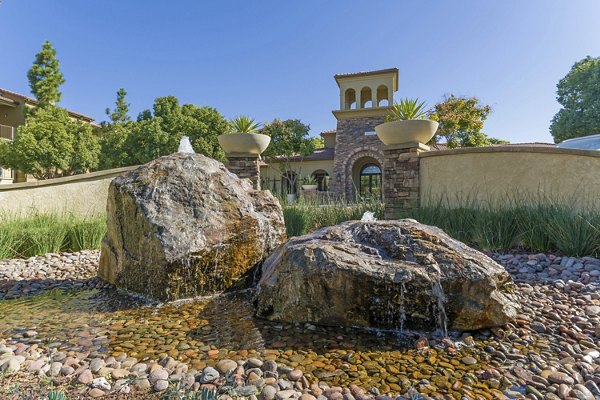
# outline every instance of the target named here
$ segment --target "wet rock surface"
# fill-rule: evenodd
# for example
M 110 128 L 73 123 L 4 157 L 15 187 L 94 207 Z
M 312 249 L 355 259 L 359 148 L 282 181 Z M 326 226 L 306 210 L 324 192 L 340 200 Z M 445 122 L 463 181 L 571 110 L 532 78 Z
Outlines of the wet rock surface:
M 97 261 L 99 252 L 50 255 L 29 260 L 0 260 L 0 398 L 21 399 L 29 389 L 39 397 L 38 381 L 50 381 L 73 398 L 158 398 L 176 393 L 189 395 L 204 388 L 217 391 L 218 398 L 228 399 L 238 396 L 251 399 L 300 398 L 307 399 L 362 399 L 417 398 L 495 399 L 514 398 L 549 399 L 590 399 L 600 397 L 600 316 L 596 311 L 600 304 L 600 260 L 590 257 L 577 258 L 546 254 L 486 253 L 513 275 L 521 309 L 514 321 L 497 328 L 451 334 L 447 339 L 412 331 L 398 333 L 265 321 L 252 318 L 252 306 L 246 296 L 220 296 L 209 300 L 171 303 L 155 306 L 137 302 L 94 278 L 96 272 L 83 267 Z M 200 377 L 210 367 L 220 375 L 210 383 L 200 383 Z M 101 286 L 75 287 L 70 277 L 75 273 L 79 282 L 95 282 Z M 243 367 L 243 372 L 236 369 L 227 377 L 216 370 L 219 363 L 224 371 L 231 371 L 232 361 Z M 93 380 L 105 377 L 110 389 L 100 381 L 94 388 Z M 58 261 L 78 258 L 82 265 Z M 56 363 L 63 365 L 56 376 Z M 14 274 L 24 273 L 23 280 Z
M 108 221 L 108 234 L 102 245 L 98 275 L 114 285 L 161 300 L 168 300 L 213 294 L 227 289 L 250 269 L 267 257 L 286 238 L 281 205 L 270 192 L 253 190 L 249 180 L 243 180 L 228 171 L 222 163 L 198 154 L 176 153 L 153 161 L 114 179 L 110 184 L 107 209 Z
M 352 221 L 319 230 L 304 236 L 293 238 L 282 246 L 263 263 L 261 280 L 258 285 L 257 308 L 258 315 L 272 320 L 336 325 L 370 327 L 402 330 L 402 328 L 446 331 L 446 326 L 453 330 L 464 331 L 505 325 L 515 317 L 519 307 L 514 297 L 515 287 L 510 276 L 501 266 L 485 255 L 451 238 L 438 228 L 421 224 L 412 220 L 366 222 Z

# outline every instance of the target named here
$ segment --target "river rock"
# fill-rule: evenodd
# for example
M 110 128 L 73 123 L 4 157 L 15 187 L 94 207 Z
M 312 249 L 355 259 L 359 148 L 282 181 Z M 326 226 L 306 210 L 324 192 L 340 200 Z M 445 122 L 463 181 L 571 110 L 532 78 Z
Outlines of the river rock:
M 227 170 L 222 163 L 198 154 L 176 153 L 153 161 L 114 179 L 109 186 L 107 210 L 107 235 L 102 244 L 98 276 L 113 284 L 161 300 L 167 300 L 213 294 L 227 289 L 251 268 L 261 262 L 285 239 L 285 228 L 281 205 L 269 191 L 254 190 L 249 180 L 241 179 Z
M 273 320 L 295 322 L 311 322 L 321 324 L 386 328 L 443 329 L 447 325 L 451 330 L 467 331 L 504 325 L 516 317 L 519 306 L 514 295 L 515 287 L 511 277 L 501 266 L 485 255 L 450 237 L 439 228 L 421 224 L 414 220 L 405 219 L 397 221 L 347 222 L 292 239 L 278 249 L 263 263 L 256 301 L 258 315 Z

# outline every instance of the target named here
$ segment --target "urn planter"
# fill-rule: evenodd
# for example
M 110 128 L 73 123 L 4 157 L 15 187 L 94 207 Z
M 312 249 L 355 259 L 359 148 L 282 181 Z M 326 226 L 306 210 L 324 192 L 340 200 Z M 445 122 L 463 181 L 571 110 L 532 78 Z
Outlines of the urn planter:
M 269 144 L 271 139 L 268 135 L 253 133 L 228 133 L 226 134 L 222 134 L 218 136 L 218 142 L 225 152 L 227 154 L 254 154 L 258 155 L 265 151 Z
M 317 190 L 318 186 L 319 185 L 310 185 L 304 184 L 303 186 L 302 184 L 302 189 L 308 191 L 313 191 Z
M 412 142 L 427 143 L 434 135 L 438 127 L 438 123 L 435 121 L 425 119 L 423 120 L 402 120 L 387 122 L 376 126 L 375 130 L 378 137 L 385 145 L 392 145 Z

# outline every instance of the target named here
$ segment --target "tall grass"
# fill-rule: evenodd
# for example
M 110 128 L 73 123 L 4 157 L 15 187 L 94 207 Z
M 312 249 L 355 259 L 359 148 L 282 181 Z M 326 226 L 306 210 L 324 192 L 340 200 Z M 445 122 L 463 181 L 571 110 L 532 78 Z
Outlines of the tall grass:
M 70 214 L 56 214 L 34 213 L 27 216 L 7 215 L 9 214 L 0 215 L 0 258 L 27 257 L 49 253 L 55 253 L 65 251 L 71 252 L 89 249 L 97 249 L 106 231 L 105 218 L 100 216 L 84 217 L 75 216 Z
M 335 225 L 345 221 L 361 219 L 364 213 L 368 211 L 374 212 L 376 218 L 383 218 L 383 205 L 381 202 L 369 201 L 354 203 L 349 203 L 341 201 L 331 201 L 324 204 L 311 203 L 301 199 L 293 204 L 284 204 L 283 210 L 287 233 L 288 237 L 297 236 L 302 235 L 320 228 L 327 226 Z
M 466 243 L 489 250 L 506 250 L 514 248 L 538 252 L 556 251 L 569 256 L 600 256 L 600 210 L 591 207 L 585 208 L 575 208 L 570 205 L 580 203 L 572 198 L 558 198 L 540 194 L 536 196 L 522 196 L 515 194 L 501 198 L 494 204 L 483 204 L 474 200 L 474 196 L 458 203 L 460 207 L 451 207 L 447 201 L 429 202 L 418 210 L 406 212 L 405 216 L 417 219 L 421 222 L 440 227 L 453 237 Z
M 536 252 L 545 252 L 552 251 L 571 256 L 600 256 L 600 210 L 592 208 L 576 209 L 570 205 L 576 202 L 572 199 L 562 199 L 558 200 L 543 196 L 525 198 L 517 195 L 501 197 L 495 204 L 487 204 L 476 201 L 476 196 L 466 196 L 460 204 L 451 206 L 447 199 L 442 199 L 435 202 L 428 202 L 419 209 L 404 212 L 402 218 L 413 218 L 424 224 L 438 226 L 454 238 L 476 247 L 491 250 L 524 250 Z M 324 226 L 334 225 L 347 220 L 360 219 L 365 211 L 373 211 L 379 219 L 383 218 L 383 203 L 367 202 L 353 204 L 337 201 L 323 205 L 301 202 L 284 206 L 284 215 L 288 236 L 302 235 Z

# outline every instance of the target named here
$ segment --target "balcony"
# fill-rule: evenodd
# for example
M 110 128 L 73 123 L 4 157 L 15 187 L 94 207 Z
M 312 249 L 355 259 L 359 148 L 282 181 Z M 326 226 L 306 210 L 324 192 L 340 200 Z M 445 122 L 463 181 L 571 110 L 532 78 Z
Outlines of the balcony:
M 15 128 L 10 126 L 2 125 L 0 125 L 0 138 L 3 139 L 12 141 L 14 138 Z

